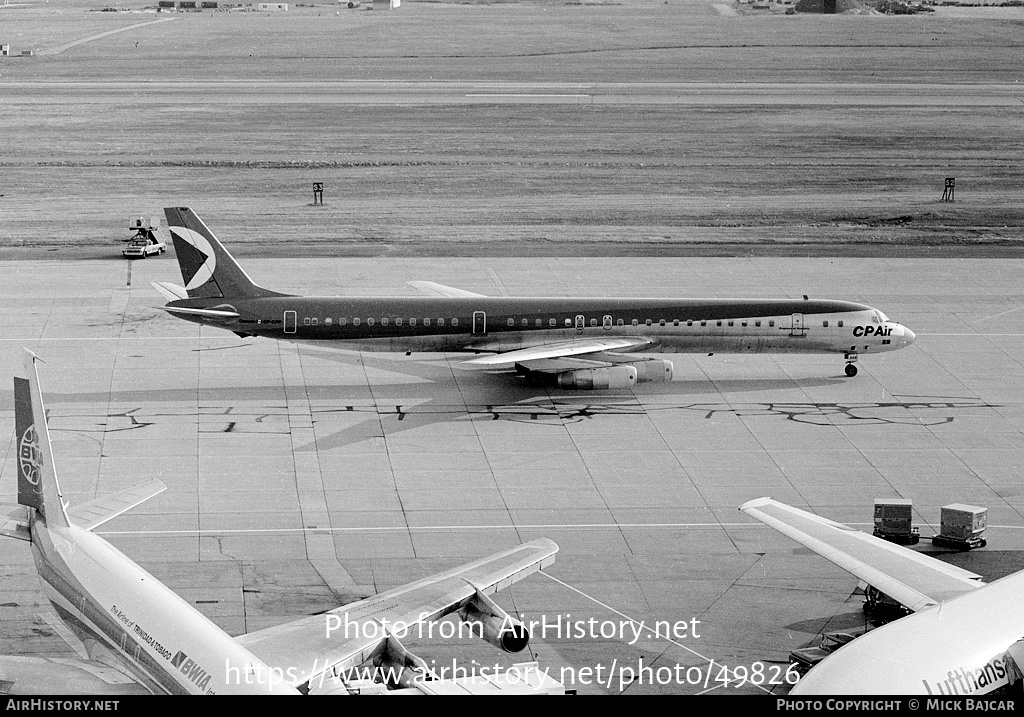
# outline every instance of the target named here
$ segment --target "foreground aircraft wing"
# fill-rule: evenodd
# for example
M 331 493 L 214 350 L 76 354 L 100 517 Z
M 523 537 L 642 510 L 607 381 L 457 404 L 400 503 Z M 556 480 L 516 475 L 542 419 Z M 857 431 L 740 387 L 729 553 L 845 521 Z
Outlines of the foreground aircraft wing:
M 331 685 L 331 673 L 353 668 L 371 658 L 389 639 L 405 637 L 403 626 L 408 626 L 408 635 L 417 636 L 417 626 L 443 617 L 457 610 L 478 594 L 490 595 L 553 563 L 558 546 L 549 539 L 538 539 L 450 570 L 330 611 L 326 614 L 307 617 L 293 622 L 239 636 L 235 640 L 273 668 L 281 668 L 286 684 L 297 687 L 304 684 L 312 688 Z M 328 636 L 326 629 L 328 619 L 337 624 L 337 629 Z
M 159 480 L 152 480 L 124 490 L 67 509 L 67 513 L 72 522 L 87 530 L 92 530 L 119 515 L 166 490 L 166 486 Z
M 450 298 L 483 298 L 485 295 L 472 292 L 427 281 L 411 281 L 407 284 L 428 295 Z
M 579 368 L 571 362 L 561 364 L 554 360 L 570 357 L 578 357 L 610 351 L 635 350 L 652 345 L 653 340 L 642 337 L 607 337 L 605 338 L 590 338 L 543 345 L 484 356 L 460 362 L 460 366 L 471 368 L 491 368 L 514 364 L 522 364 L 539 371 L 556 372 Z M 543 362 L 535 366 L 530 366 L 530 362 Z
M 767 498 L 761 498 L 744 503 L 739 509 L 784 534 L 854 575 L 915 612 L 982 587 L 983 583 L 978 575 L 841 524 Z

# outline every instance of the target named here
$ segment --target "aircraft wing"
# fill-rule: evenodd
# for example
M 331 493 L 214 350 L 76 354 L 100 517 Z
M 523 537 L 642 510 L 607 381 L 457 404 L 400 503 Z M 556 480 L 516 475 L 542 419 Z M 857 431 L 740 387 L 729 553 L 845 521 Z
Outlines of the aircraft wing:
M 767 498 L 760 498 L 746 503 L 740 507 L 742 511 L 793 539 L 874 587 L 913 611 L 918 611 L 983 586 L 979 575 L 838 523 Z
M 273 668 L 281 669 L 286 683 L 297 687 L 304 684 L 314 687 L 331 684 L 330 672 L 350 669 L 366 661 L 389 639 L 404 637 L 402 626 L 408 626 L 408 635 L 417 636 L 417 626 L 443 617 L 457 610 L 479 590 L 486 595 L 492 594 L 553 563 L 558 546 L 549 539 L 538 539 L 450 570 L 318 615 L 236 637 L 236 641 Z M 326 628 L 328 618 L 341 625 L 328 636 Z
M 570 361 L 563 363 L 556 361 L 568 357 L 583 357 L 590 354 L 619 350 L 636 350 L 654 344 L 651 339 L 643 337 L 606 337 L 604 338 L 589 338 L 537 346 L 478 357 L 460 362 L 460 366 L 471 368 L 487 368 L 515 364 L 522 364 L 534 370 L 549 372 L 560 372 L 581 367 Z M 610 361 L 599 365 L 611 365 Z M 530 362 L 536 362 L 536 366 L 532 366 Z
M 107 496 L 83 503 L 74 507 L 67 507 L 68 518 L 77 525 L 87 530 L 91 530 L 166 490 L 166 486 L 159 480 L 151 480 Z
M 409 281 L 409 285 L 426 294 L 432 296 L 437 296 L 449 298 L 484 298 L 484 295 L 428 281 Z
M 30 520 L 29 509 L 22 505 L 0 504 L 0 536 L 10 537 L 22 540 L 30 541 Z

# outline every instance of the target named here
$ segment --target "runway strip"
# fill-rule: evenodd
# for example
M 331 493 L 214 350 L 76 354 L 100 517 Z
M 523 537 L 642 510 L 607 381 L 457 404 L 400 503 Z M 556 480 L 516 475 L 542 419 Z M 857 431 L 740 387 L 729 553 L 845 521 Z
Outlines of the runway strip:
M 199 98 L 208 105 L 254 104 L 367 105 L 556 104 L 635 105 L 743 105 L 908 106 L 976 107 L 991 106 L 1021 107 L 1024 103 L 1024 87 L 1014 84 L 957 85 L 953 84 L 781 83 L 505 83 L 384 81 L 287 82 L 252 80 L 204 82 L 54 82 L 0 83 L 0 104 L 122 104 L 129 95 L 133 104 L 195 103 Z

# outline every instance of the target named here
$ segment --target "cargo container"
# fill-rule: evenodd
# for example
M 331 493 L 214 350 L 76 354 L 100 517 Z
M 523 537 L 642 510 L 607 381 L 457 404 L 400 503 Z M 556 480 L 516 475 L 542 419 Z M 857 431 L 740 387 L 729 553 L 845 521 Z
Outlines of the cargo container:
M 876 499 L 874 509 L 874 529 L 873 534 L 878 537 L 895 542 L 906 544 L 919 542 L 919 533 L 912 525 L 912 501 L 908 499 Z
M 977 547 L 982 547 L 988 543 L 982 536 L 987 526 L 987 508 L 956 503 L 941 507 L 940 520 L 940 533 L 932 538 L 933 544 L 956 549 L 967 550 Z

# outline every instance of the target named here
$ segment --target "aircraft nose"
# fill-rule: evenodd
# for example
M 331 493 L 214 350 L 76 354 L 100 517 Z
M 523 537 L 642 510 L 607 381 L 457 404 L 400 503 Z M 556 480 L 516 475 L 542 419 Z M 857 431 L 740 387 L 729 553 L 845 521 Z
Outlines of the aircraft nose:
M 904 327 L 904 343 L 906 347 L 912 344 L 916 341 L 916 335 L 913 331 L 908 328 Z

